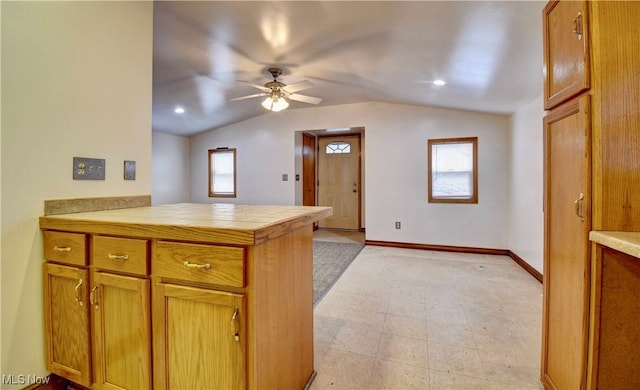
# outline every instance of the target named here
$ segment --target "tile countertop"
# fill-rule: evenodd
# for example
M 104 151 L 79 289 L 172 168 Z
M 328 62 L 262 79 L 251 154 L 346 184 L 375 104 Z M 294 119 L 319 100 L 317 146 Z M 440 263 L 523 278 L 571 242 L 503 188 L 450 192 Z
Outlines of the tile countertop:
M 203 204 L 183 203 L 112 210 L 84 212 L 40 217 L 40 228 L 94 234 L 117 235 L 132 237 L 185 240 L 244 245 L 254 245 L 286 233 L 292 230 L 318 221 L 331 215 L 332 207 L 298 206 L 238 205 L 232 204 Z
M 627 232 L 605 231 L 591 231 L 589 237 L 591 241 L 627 254 L 640 259 L 640 232 Z

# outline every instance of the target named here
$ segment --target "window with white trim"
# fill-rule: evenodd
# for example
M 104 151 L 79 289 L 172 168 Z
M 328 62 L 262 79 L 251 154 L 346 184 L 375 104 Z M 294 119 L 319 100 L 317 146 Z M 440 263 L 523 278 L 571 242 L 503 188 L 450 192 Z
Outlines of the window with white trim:
M 337 142 L 333 142 L 326 145 L 325 153 L 328 154 L 347 154 L 351 153 L 350 147 L 350 143 L 342 141 L 335 141 Z
M 209 197 L 223 197 L 236 198 L 236 148 L 219 148 L 217 149 L 212 149 L 208 151 L 209 157 Z

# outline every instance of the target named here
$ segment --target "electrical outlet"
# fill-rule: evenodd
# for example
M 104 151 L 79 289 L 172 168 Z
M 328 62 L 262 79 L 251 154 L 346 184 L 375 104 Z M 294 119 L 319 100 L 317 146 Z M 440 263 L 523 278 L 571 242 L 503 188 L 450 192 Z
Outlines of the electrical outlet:
M 77 157 L 73 157 L 73 180 L 105 180 L 105 159 L 101 159 Z
M 282 181 L 288 181 L 288 174 L 282 174 Z
M 395 223 L 395 229 L 401 229 L 401 222 L 397 221 Z

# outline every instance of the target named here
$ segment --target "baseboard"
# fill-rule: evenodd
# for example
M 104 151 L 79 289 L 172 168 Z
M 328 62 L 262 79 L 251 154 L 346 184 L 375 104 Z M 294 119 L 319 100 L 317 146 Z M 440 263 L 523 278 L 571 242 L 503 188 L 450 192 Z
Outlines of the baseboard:
M 437 245 L 396 242 L 369 240 L 365 240 L 366 245 L 414 249 L 441 251 L 465 253 L 482 254 L 499 255 L 508 256 L 521 267 L 542 284 L 543 278 L 541 273 L 516 254 L 510 250 L 502 249 L 468 247 Z
M 509 257 L 513 260 L 536 279 L 541 283 L 543 282 L 543 275 L 536 269 L 529 264 L 523 259 L 513 252 L 509 250 Z
M 396 247 L 401 248 L 416 249 L 440 251 L 455 252 L 468 253 L 481 254 L 502 255 L 509 256 L 509 250 L 500 249 L 465 247 L 440 245 L 422 244 L 395 242 L 385 241 L 365 240 L 365 245 L 379 246 Z

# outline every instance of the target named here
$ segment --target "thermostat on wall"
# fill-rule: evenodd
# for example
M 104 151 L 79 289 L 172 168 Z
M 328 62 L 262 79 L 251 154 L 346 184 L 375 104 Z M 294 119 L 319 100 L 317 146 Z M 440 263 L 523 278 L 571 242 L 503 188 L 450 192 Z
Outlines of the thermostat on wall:
M 124 180 L 135 180 L 136 168 L 136 162 L 134 161 L 129 161 L 125 160 L 124 163 Z

